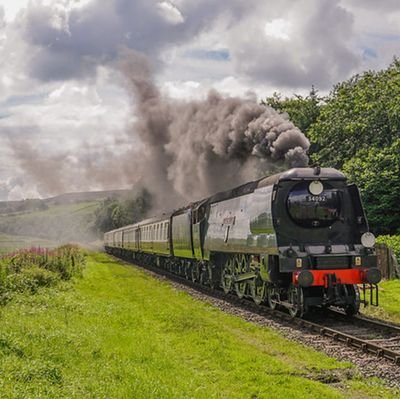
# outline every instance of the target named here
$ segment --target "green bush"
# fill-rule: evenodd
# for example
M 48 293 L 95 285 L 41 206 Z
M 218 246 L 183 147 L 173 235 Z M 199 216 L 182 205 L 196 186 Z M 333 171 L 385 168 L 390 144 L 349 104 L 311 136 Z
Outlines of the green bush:
M 14 273 L 7 276 L 5 284 L 5 288 L 8 290 L 18 292 L 28 292 L 33 293 L 37 292 L 38 288 L 44 286 L 49 287 L 55 285 L 60 279 L 59 275 L 55 273 L 41 268 L 34 265 L 33 267 L 21 270 L 21 273 Z
M 34 248 L 18 251 L 11 254 L 3 255 L 0 259 L 0 305 L 8 302 L 14 292 L 22 292 L 35 293 L 41 287 L 50 287 L 55 285 L 61 280 L 68 280 L 75 276 L 81 276 L 83 267 L 85 262 L 85 257 L 82 251 L 78 247 L 70 245 L 66 245 L 53 250 L 39 248 Z

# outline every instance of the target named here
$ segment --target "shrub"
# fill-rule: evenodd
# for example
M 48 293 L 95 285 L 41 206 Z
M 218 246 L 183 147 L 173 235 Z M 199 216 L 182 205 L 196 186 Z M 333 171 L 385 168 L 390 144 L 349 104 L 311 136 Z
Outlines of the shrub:
M 5 285 L 6 290 L 18 292 L 26 292 L 35 293 L 39 287 L 45 286 L 49 287 L 56 284 L 60 279 L 56 273 L 34 266 L 34 267 L 22 270 L 22 273 L 15 273 L 11 274 L 6 278 Z
M 67 245 L 51 250 L 43 248 L 32 248 L 28 250 L 21 250 L 10 254 L 4 255 L 0 258 L 0 303 L 4 304 L 11 298 L 13 292 L 27 292 L 34 293 L 41 287 L 48 287 L 53 286 L 61 280 L 68 280 L 75 276 L 80 276 L 85 262 L 85 257 L 81 250 L 77 247 L 72 245 Z

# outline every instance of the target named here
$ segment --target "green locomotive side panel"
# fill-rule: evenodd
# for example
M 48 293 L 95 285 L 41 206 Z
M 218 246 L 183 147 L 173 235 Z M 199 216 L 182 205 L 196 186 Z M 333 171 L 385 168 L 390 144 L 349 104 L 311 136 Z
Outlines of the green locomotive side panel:
M 179 257 L 190 258 L 194 258 L 192 244 L 191 225 L 190 210 L 183 213 L 172 217 L 172 236 L 173 256 Z
M 256 190 L 252 193 L 231 199 L 215 203 L 210 205 L 210 214 L 208 222 L 209 223 L 205 243 L 205 249 L 206 253 L 215 252 L 238 253 L 248 253 L 255 254 L 260 253 L 274 254 L 278 253 L 275 233 L 273 227 L 271 207 L 272 195 L 272 186 L 267 186 Z
M 192 225 L 193 239 L 193 243 L 194 255 L 196 259 L 201 260 L 203 256 L 201 244 L 201 232 L 200 223 L 197 223 Z
M 268 186 L 255 190 L 251 195 L 251 203 L 252 201 L 250 212 L 251 219 L 250 220 L 250 230 L 253 235 L 275 235 L 273 224 L 271 205 L 272 203 L 272 190 L 273 186 Z M 269 247 L 270 243 L 268 242 L 262 246 L 268 245 Z

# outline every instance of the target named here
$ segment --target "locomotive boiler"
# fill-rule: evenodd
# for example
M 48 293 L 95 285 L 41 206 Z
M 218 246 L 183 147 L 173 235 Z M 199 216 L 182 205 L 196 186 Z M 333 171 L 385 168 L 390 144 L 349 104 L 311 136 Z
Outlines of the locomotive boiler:
M 377 284 L 381 278 L 374 249 L 375 238 L 368 230 L 368 225 L 357 187 L 353 184 L 347 184 L 345 176 L 334 168 L 296 168 L 251 182 L 227 191 L 222 192 L 159 217 L 152 218 L 105 233 L 104 242 L 106 251 L 115 255 L 166 269 L 199 283 L 234 293 L 239 297 L 249 296 L 258 304 L 265 302 L 272 308 L 279 306 L 287 308 L 292 316 L 301 316 L 314 307 L 337 306 L 350 315 L 358 313 L 360 305 L 359 286 L 377 292 Z

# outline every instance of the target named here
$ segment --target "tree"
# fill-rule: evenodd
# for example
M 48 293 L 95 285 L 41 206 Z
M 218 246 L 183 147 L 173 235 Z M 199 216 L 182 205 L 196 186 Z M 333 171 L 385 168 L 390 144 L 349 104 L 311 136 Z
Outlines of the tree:
M 321 105 L 325 99 L 319 96 L 317 90 L 313 87 L 306 97 L 296 94 L 291 98 L 286 97 L 282 98 L 281 94 L 275 92 L 271 97 L 267 97 L 261 104 L 267 105 L 282 113 L 287 113 L 291 121 L 304 133 L 306 133 L 310 127 L 319 117 Z
M 97 210 L 96 209 L 95 215 L 94 230 L 97 232 L 103 233 L 106 231 L 111 230 L 118 227 L 114 225 L 113 217 L 113 213 L 115 216 L 116 210 L 120 205 L 117 200 L 108 198 L 102 202 Z
M 381 148 L 362 149 L 351 159 L 345 163 L 343 169 L 347 176 L 359 186 L 370 224 L 371 229 L 378 234 L 400 234 L 400 139 L 396 139 L 391 146 L 385 148 Z
M 320 110 L 320 114 L 317 121 L 311 125 L 308 134 L 312 144 L 312 150 L 311 159 L 323 166 L 329 166 L 340 168 L 357 153 L 362 149 L 367 150 L 371 147 L 379 147 L 390 146 L 400 135 L 400 62 L 397 58 L 386 70 L 377 72 L 369 71 L 336 85 L 327 99 L 327 103 Z
M 95 215 L 94 230 L 98 233 L 103 233 L 107 231 L 121 227 L 125 225 L 131 224 L 139 221 L 146 217 L 152 206 L 152 196 L 146 189 L 142 189 L 135 198 L 123 201 L 115 199 L 107 199 L 102 202 Z

